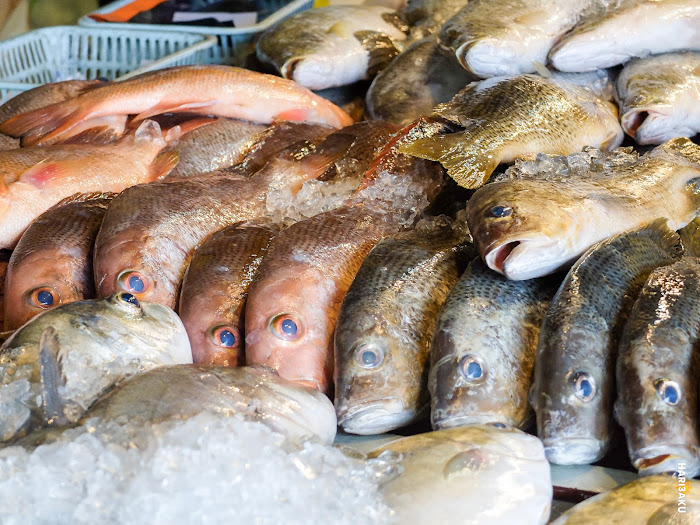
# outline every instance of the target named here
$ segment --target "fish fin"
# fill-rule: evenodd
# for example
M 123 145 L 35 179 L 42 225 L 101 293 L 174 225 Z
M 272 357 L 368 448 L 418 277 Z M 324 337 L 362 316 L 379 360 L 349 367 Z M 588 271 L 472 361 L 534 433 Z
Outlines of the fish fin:
M 460 186 L 470 189 L 474 189 L 483 185 L 498 165 L 500 156 L 496 150 L 486 150 L 477 147 L 474 143 L 470 143 L 463 133 L 454 133 L 446 135 L 439 135 L 415 141 L 401 146 L 399 152 L 417 157 L 440 162 L 450 175 Z
M 77 193 L 63 199 L 48 209 L 52 209 L 67 205 L 67 204 L 79 202 L 86 202 L 94 200 L 102 199 L 111 200 L 119 194 L 110 192 L 92 192 L 88 193 Z
M 309 110 L 306 108 L 293 108 L 295 109 L 286 110 L 280 113 L 275 116 L 275 121 L 287 121 L 302 122 L 306 120 L 309 114 Z
M 661 245 L 668 254 L 676 258 L 680 258 L 683 254 L 683 247 L 679 234 L 669 228 L 668 223 L 668 219 L 663 217 L 654 220 L 646 224 L 637 230 L 639 232 L 647 231 L 651 234 L 658 236 L 661 240 Z M 624 233 L 620 235 L 626 235 Z
M 16 182 L 19 182 L 32 185 L 38 189 L 43 189 L 49 182 L 58 177 L 60 177 L 64 170 L 63 169 L 60 162 L 42 161 L 27 170 L 20 175 Z
M 688 160 L 695 163 L 700 164 L 700 145 L 695 144 L 694 142 L 687 138 L 675 138 L 668 141 L 660 147 L 667 152 L 675 151 L 679 152 Z
M 53 327 L 48 327 L 42 332 L 39 343 L 39 363 L 40 373 L 41 407 L 45 426 L 60 426 L 68 423 L 64 410 L 64 404 L 59 392 L 59 387 L 63 382 L 59 353 L 60 345 L 57 332 Z
M 405 13 L 401 12 L 386 12 L 381 14 L 381 18 L 388 24 L 393 26 L 402 32 L 408 34 L 410 30 L 412 25 L 409 21 L 405 19 Z
M 678 231 L 684 250 L 685 255 L 693 257 L 700 257 L 700 218 L 696 218 L 687 225 Z
M 389 36 L 385 34 L 374 31 L 359 31 L 354 33 L 355 37 L 369 54 L 369 59 L 367 69 L 367 75 L 371 77 L 375 76 L 382 70 L 400 53 Z
M 213 106 L 219 102 L 216 100 L 208 100 L 210 101 L 186 103 L 174 106 L 163 103 L 155 106 L 135 116 L 132 122 L 137 122 L 151 117 L 165 113 L 173 113 L 184 112 L 192 110 L 199 110 Z
M 187 133 L 204 126 L 215 122 L 222 119 L 214 117 L 203 117 L 199 118 L 193 118 L 179 124 L 168 129 L 164 136 L 164 140 L 167 142 L 171 142 L 177 140 Z
M 299 161 L 304 170 L 308 171 L 310 174 L 309 178 L 318 178 L 327 172 L 335 162 L 341 158 L 355 141 L 355 137 L 349 134 L 342 133 L 330 135 L 319 145 L 315 151 Z
M 532 64 L 534 69 L 537 74 L 545 78 L 552 78 L 553 75 L 551 70 L 548 69 L 545 65 L 538 61 L 533 61 Z
M 56 142 L 56 144 L 108 144 L 115 142 L 122 136 L 116 132 L 112 127 L 106 126 L 100 126 L 98 127 L 90 128 L 79 133 L 64 140 Z
M 179 161 L 179 154 L 175 151 L 167 151 L 159 154 L 150 165 L 149 169 L 151 181 L 163 178 L 175 168 Z
M 22 137 L 22 147 L 35 145 L 41 141 L 55 138 L 76 125 L 84 116 L 79 106 L 69 104 L 62 102 L 26 113 L 14 116 L 0 125 L 0 132 L 17 137 Z

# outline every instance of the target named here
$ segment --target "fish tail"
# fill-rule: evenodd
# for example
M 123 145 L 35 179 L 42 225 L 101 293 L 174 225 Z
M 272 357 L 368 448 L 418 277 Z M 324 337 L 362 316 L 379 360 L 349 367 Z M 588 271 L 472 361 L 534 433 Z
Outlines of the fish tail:
M 159 153 L 149 167 L 150 179 L 151 181 L 161 179 L 168 175 L 175 167 L 179 161 L 179 154 L 175 151 L 166 151 L 166 152 Z
M 46 426 L 58 426 L 67 424 L 68 420 L 65 415 L 64 404 L 59 392 L 59 387 L 61 383 L 61 368 L 58 356 L 60 344 L 58 338 L 57 331 L 52 327 L 48 327 L 41 334 L 39 345 L 39 355 L 41 394 L 41 405 L 44 422 Z
M 470 142 L 463 132 L 444 135 L 440 135 L 418 140 L 400 147 L 399 152 L 426 159 L 440 162 L 447 171 L 448 175 L 454 179 L 460 186 L 470 189 L 474 189 L 483 185 L 498 165 L 500 156 L 496 150 L 486 150 L 477 146 L 475 141 Z
M 335 133 L 327 137 L 318 147 L 315 151 L 300 161 L 300 166 L 308 175 L 307 179 L 313 179 L 318 178 L 325 174 L 328 169 L 345 154 L 355 141 L 355 136 L 344 133 Z
M 16 137 L 22 137 L 22 146 L 31 146 L 59 136 L 73 127 L 82 120 L 85 115 L 78 105 L 72 104 L 68 101 L 55 104 L 26 113 L 15 116 L 9 119 L 0 126 L 0 132 Z
M 700 257 L 700 218 L 696 218 L 683 228 L 678 231 L 684 251 L 684 255 L 695 257 Z

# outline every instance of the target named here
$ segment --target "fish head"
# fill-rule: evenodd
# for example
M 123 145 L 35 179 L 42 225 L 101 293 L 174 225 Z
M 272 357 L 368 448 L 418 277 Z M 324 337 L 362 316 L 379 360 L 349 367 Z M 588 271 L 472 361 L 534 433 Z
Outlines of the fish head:
M 332 387 L 332 370 L 333 366 L 332 335 L 340 301 L 334 280 L 324 275 L 322 271 L 302 264 L 288 264 L 265 269 L 261 267 L 259 278 L 254 281 L 250 288 L 245 311 L 245 352 L 247 365 L 264 365 L 276 370 L 280 377 L 315 388 L 326 394 Z
M 578 214 L 575 209 L 581 205 L 557 189 L 556 184 L 537 180 L 519 181 L 493 182 L 479 189 L 468 202 L 466 208 L 467 222 L 477 248 L 487 266 L 513 280 L 524 280 L 534 278 L 552 273 L 574 260 L 586 249 L 579 246 L 586 223 L 585 214 L 579 209 Z

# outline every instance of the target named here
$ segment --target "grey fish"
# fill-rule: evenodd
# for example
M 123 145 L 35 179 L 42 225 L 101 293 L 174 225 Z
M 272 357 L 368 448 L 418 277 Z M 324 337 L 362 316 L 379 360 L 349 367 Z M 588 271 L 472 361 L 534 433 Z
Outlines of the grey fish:
M 558 279 L 535 279 L 523 281 L 512 281 L 489 269 L 480 259 L 475 259 L 469 266 L 450 293 L 441 311 L 432 345 L 429 387 L 431 396 L 431 423 L 435 429 L 492 422 L 499 422 L 523 429 L 532 421 L 533 415 L 528 402 L 528 393 L 532 382 L 538 337 L 547 309 L 559 283 Z
M 657 267 L 673 263 L 682 254 L 678 235 L 667 228 L 665 219 L 660 219 L 647 227 L 610 238 L 591 247 L 572 267 L 553 300 L 540 331 L 531 401 L 536 414 L 538 435 L 543 442 L 549 462 L 560 464 L 588 464 L 603 458 L 610 444 L 614 387 L 614 365 L 621 332 L 633 303 L 651 272 Z
M 378 242 L 366 256 L 343 300 L 335 330 L 335 368 L 334 373 L 336 410 L 339 425 L 347 432 L 358 434 L 374 434 L 383 433 L 415 422 L 425 415 L 428 404 L 427 379 L 430 344 L 440 308 L 459 276 L 458 254 L 465 249 L 449 227 L 430 231 L 413 231 L 388 237 Z
M 436 34 L 447 20 L 454 15 L 467 4 L 469 0 L 408 0 L 405 6 L 398 11 L 398 15 L 403 22 L 409 27 L 408 42 L 413 42 Z
M 696 219 L 680 232 L 686 255 L 674 264 L 656 269 L 652 272 L 637 299 L 622 334 L 616 366 L 617 386 L 616 417 L 625 432 L 630 459 L 642 476 L 677 471 L 679 462 L 685 462 L 687 477 L 695 477 L 700 471 L 700 444 L 698 440 L 698 380 L 700 376 L 698 346 L 700 337 L 700 220 Z

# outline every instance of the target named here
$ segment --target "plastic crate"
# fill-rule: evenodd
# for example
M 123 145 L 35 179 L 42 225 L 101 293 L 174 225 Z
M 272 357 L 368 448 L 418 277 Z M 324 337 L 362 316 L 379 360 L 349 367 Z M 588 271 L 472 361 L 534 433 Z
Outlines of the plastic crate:
M 83 27 L 102 28 L 138 29 L 142 31 L 151 31 L 165 28 L 169 31 L 194 32 L 217 36 L 218 44 L 208 50 L 204 63 L 216 64 L 243 65 L 248 54 L 253 51 L 255 42 L 258 35 L 270 27 L 295 14 L 309 9 L 313 7 L 314 0 L 294 0 L 290 2 L 283 0 L 263 0 L 260 3 L 264 11 L 273 13 L 252 26 L 244 28 L 227 28 L 204 26 L 189 26 L 98 22 L 90 18 L 90 14 L 102 14 L 111 12 L 132 2 L 134 0 L 117 0 L 79 19 L 78 24 Z
M 201 34 L 156 30 L 148 32 L 101 27 L 97 29 L 72 26 L 58 26 L 34 30 L 0 43 L 0 104 L 19 93 L 52 81 L 72 79 L 93 79 L 99 77 L 111 79 L 124 79 L 148 71 L 178 65 L 201 63 L 208 49 L 216 44 L 216 38 Z

